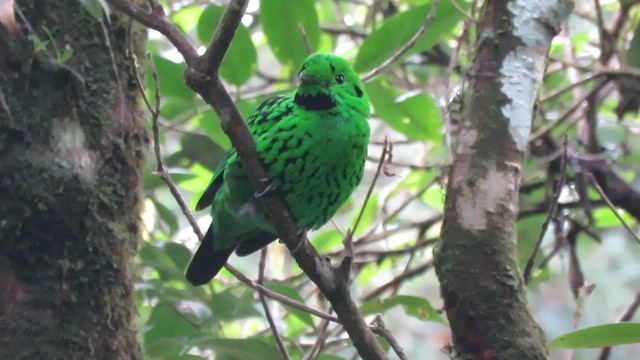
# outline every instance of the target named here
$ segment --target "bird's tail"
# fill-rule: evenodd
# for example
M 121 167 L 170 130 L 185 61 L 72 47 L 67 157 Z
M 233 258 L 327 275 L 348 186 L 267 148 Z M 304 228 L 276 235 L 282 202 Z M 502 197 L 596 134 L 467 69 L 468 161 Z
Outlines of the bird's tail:
M 197 286 L 205 284 L 213 279 L 226 263 L 231 254 L 235 250 L 235 246 L 228 249 L 214 249 L 212 228 L 210 227 L 189 265 L 186 274 L 186 278 L 192 285 Z

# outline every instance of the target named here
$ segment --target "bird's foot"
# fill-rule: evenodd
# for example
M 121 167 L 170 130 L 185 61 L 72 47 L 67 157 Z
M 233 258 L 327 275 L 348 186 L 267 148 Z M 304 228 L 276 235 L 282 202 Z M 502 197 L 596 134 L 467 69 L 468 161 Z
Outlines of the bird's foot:
M 256 191 L 254 194 L 255 198 L 259 198 L 271 191 L 272 191 L 276 190 L 277 186 L 273 183 L 269 182 L 269 179 L 261 179 L 260 182 L 267 183 L 268 183 L 266 187 L 262 191 L 258 192 Z
M 295 247 L 292 251 L 292 253 L 295 253 L 299 251 L 305 244 L 308 241 L 306 235 L 306 229 L 302 228 L 300 228 L 296 233 L 296 235 L 298 239 L 298 241 Z

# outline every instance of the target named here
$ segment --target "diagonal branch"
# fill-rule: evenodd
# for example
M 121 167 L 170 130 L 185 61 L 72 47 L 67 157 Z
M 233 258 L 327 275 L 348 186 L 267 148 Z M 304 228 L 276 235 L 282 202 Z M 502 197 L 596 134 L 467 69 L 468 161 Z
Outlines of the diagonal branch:
M 307 276 L 314 282 L 329 301 L 358 352 L 363 359 L 386 359 L 387 355 L 380 345 L 360 312 L 349 291 L 351 258 L 346 258 L 337 266 L 333 266 L 326 259 L 322 258 L 306 238 L 306 233 L 295 225 L 278 190 L 269 190 L 269 179 L 255 151 L 255 143 L 238 109 L 219 78 L 217 71 L 227 51 L 232 39 L 223 37 L 232 37 L 245 11 L 248 0 L 235 0 L 230 3 L 214 36 L 214 42 L 210 44 L 204 55 L 198 56 L 195 50 L 184 36 L 156 6 L 150 13 L 127 0 L 109 0 L 111 4 L 145 25 L 160 32 L 167 37 L 184 57 L 188 67 L 185 73 L 185 80 L 188 86 L 199 94 L 219 115 L 222 127 L 237 151 L 257 194 L 261 194 L 259 198 L 280 237 Z

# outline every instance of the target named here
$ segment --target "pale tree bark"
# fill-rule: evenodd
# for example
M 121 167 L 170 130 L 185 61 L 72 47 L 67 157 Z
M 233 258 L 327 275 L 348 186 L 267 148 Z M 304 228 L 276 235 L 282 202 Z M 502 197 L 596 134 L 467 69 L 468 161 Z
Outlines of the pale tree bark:
M 464 100 L 464 119 L 459 136 L 455 160 L 449 176 L 441 247 L 436 251 L 435 268 L 441 284 L 441 290 L 453 335 L 453 356 L 458 359 L 546 359 L 545 335 L 529 313 L 522 277 L 517 263 L 515 222 L 518 214 L 518 196 L 523 164 L 528 146 L 535 98 L 541 84 L 551 42 L 571 10 L 573 4 L 560 0 L 487 0 L 479 25 L 477 50 Z
M 0 29 L 0 126 L 0 298 L 0 359 L 136 359 L 142 357 L 133 322 L 135 312 L 132 261 L 140 236 L 139 213 L 141 198 L 141 165 L 147 138 L 137 107 L 137 90 L 125 51 L 131 38 L 136 52 L 142 53 L 146 32 L 128 30 L 131 22 L 116 14 L 101 25 L 75 0 L 47 1 L 25 0 L 17 3 L 25 19 L 17 18 L 25 37 Z

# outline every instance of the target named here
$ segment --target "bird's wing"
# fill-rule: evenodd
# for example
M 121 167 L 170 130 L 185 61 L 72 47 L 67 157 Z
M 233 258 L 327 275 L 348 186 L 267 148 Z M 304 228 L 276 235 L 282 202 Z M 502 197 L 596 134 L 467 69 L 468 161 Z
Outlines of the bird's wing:
M 282 95 L 276 96 L 265 101 L 257 108 L 247 120 L 247 124 L 252 134 L 256 136 L 264 133 L 284 116 L 288 115 L 291 111 L 291 96 Z M 211 205 L 218 190 L 222 184 L 224 171 L 228 164 L 239 160 L 235 149 L 232 149 L 224 160 L 219 164 L 214 173 L 214 175 L 208 187 L 197 203 L 196 210 L 201 210 Z
M 223 174 L 226 167 L 231 158 L 237 156 L 236 152 L 232 149 L 227 155 L 223 161 L 219 164 L 215 171 L 211 181 L 207 188 L 199 200 L 196 206 L 196 210 L 201 210 L 211 205 L 212 205 L 214 197 L 221 185 L 223 180 Z

